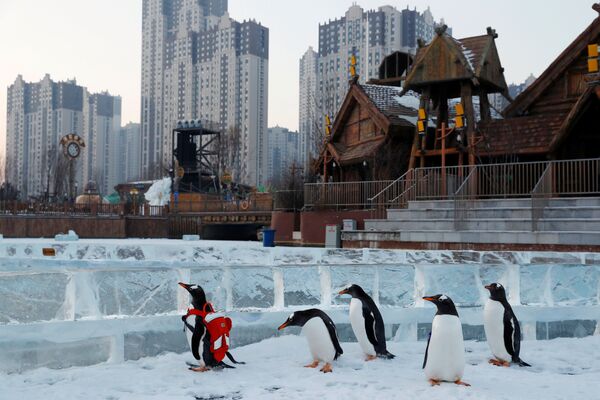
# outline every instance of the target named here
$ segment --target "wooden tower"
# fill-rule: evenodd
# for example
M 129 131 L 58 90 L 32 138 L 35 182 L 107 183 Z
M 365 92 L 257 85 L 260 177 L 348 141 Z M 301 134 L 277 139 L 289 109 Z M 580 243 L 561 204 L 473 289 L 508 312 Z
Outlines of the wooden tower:
M 446 33 L 447 26 L 436 28 L 436 35 L 429 45 L 425 45 L 421 41 L 414 61 L 408 74 L 404 86 L 405 91 L 411 90 L 420 94 L 420 103 L 419 118 L 414 138 L 409 167 L 442 166 L 447 164 L 464 165 L 464 156 L 468 154 L 468 165 L 475 165 L 475 146 L 480 138 L 476 137 L 476 114 L 472 97 L 479 96 L 480 119 L 484 122 L 492 118 L 487 94 L 501 93 L 508 98 L 508 90 L 495 43 L 497 35 L 493 29 L 487 27 L 487 34 L 480 36 L 456 39 Z M 455 123 L 451 123 L 450 114 L 456 114 Z M 456 98 L 452 104 L 448 102 Z

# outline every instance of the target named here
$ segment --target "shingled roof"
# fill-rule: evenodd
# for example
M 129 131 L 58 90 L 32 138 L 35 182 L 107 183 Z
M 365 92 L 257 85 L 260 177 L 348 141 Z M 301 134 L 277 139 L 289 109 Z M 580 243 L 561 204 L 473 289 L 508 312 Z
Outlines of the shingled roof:
M 365 93 L 376 107 L 381 112 L 395 125 L 410 127 L 414 127 L 417 119 L 419 104 L 419 98 L 417 94 L 413 92 L 409 92 L 401 96 L 403 88 L 399 87 L 365 84 L 359 86 Z
M 557 114 L 530 116 L 500 120 L 491 120 L 487 122 L 480 122 L 479 127 L 479 131 L 485 139 L 478 144 L 477 151 L 480 155 L 528 154 L 541 154 L 547 152 L 553 137 L 548 133 L 557 131 L 561 126 L 566 116 L 566 112 Z
M 507 91 L 506 83 L 504 78 L 503 71 L 495 44 L 496 32 L 488 27 L 488 34 L 459 39 L 453 38 L 442 29 L 437 30 L 433 40 L 427 45 L 419 49 L 408 73 L 405 84 L 408 89 L 417 90 L 422 87 L 438 83 L 446 84 L 449 82 L 475 79 L 500 92 Z

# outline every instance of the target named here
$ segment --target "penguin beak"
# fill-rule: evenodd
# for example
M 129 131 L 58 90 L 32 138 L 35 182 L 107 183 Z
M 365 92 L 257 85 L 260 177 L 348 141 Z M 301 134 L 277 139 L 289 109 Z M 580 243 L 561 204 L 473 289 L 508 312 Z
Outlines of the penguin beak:
M 285 322 L 278 327 L 278 330 L 282 330 L 283 329 L 288 325 L 288 321 Z
M 435 302 L 437 299 L 434 297 L 423 297 L 423 301 L 424 300 L 432 302 Z
M 342 295 L 347 294 L 349 293 L 347 289 L 344 289 L 342 290 L 337 294 Z
M 492 289 L 492 285 L 488 285 L 484 286 L 484 288 L 491 291 Z
M 180 282 L 179 281 L 178 285 L 185 289 L 189 292 L 190 288 L 190 285 Z

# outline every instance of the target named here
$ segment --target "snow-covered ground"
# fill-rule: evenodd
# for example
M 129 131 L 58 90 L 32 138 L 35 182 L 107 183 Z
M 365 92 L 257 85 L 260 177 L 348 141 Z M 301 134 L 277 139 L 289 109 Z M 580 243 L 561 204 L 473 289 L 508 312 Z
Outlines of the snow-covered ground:
M 171 354 L 118 364 L 104 364 L 95 366 L 62 370 L 39 369 L 20 374 L 0 375 L 0 399 L 45 399 L 125 399 L 129 400 L 144 399 L 231 399 L 376 399 L 476 399 L 481 400 L 516 399 L 600 399 L 600 335 L 579 339 L 559 339 L 548 341 L 527 341 L 522 343 L 522 358 L 532 364 L 532 368 L 499 368 L 487 364 L 488 352 L 486 342 L 466 342 L 467 364 L 463 380 L 473 385 L 469 388 L 448 384 L 437 387 L 429 387 L 421 368 L 426 342 L 389 343 L 389 350 L 397 356 L 395 360 L 364 362 L 357 343 L 343 343 L 344 354 L 334 364 L 334 373 L 325 374 L 301 366 L 311 361 L 304 337 L 289 335 L 234 349 L 234 356 L 248 363 L 235 369 L 200 374 L 188 371 L 184 362 L 193 360 L 191 354 Z

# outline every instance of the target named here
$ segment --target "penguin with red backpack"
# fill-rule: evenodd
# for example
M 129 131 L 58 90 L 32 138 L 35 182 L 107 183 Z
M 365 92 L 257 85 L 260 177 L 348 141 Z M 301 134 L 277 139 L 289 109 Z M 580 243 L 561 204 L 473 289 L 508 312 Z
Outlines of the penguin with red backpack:
M 201 286 L 193 284 L 186 284 L 180 282 L 179 285 L 188 291 L 191 297 L 191 306 L 182 318 L 189 345 L 194 357 L 199 363 L 195 364 L 188 363 L 189 369 L 196 372 L 205 372 L 213 369 L 236 368 L 227 364 L 223 360 L 227 357 L 233 364 L 244 364 L 246 363 L 236 361 L 229 351 L 229 340 L 232 323 L 231 319 L 219 313 L 216 313 L 212 304 L 207 301 L 205 293 Z

